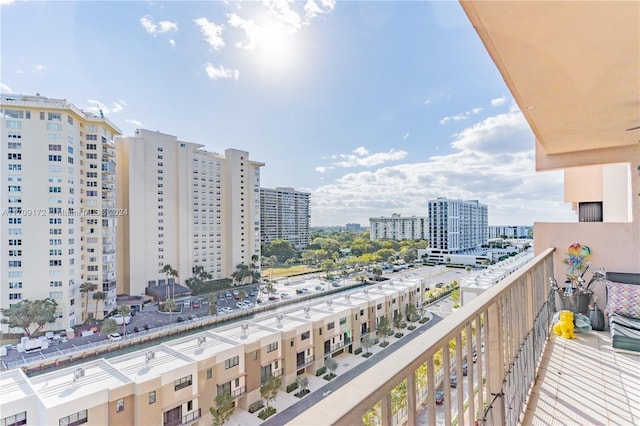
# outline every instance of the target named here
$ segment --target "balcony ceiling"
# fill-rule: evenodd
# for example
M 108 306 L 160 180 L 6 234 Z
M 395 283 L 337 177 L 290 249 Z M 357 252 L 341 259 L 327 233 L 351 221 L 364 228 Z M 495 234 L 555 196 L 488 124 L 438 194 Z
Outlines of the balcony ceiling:
M 542 147 L 548 155 L 637 144 L 640 140 L 640 129 L 627 131 L 627 129 L 640 126 L 640 1 L 465 1 L 460 3 L 499 70 Z

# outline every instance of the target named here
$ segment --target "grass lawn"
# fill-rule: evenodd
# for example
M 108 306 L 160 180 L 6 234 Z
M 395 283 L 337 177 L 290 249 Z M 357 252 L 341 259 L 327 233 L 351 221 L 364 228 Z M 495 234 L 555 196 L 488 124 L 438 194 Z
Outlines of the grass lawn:
M 311 268 L 305 265 L 295 265 L 290 267 L 278 267 L 270 268 L 266 266 L 262 270 L 263 277 L 268 278 L 274 279 L 307 273 L 318 272 L 318 269 Z

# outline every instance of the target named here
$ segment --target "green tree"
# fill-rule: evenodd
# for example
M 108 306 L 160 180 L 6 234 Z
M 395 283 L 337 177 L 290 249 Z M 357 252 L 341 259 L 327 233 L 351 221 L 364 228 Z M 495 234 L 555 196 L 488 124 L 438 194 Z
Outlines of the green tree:
M 402 317 L 401 313 L 397 313 L 399 314 L 394 315 L 393 320 L 393 327 L 397 330 L 395 331 L 399 333 L 402 328 L 404 322 Z
M 39 332 L 43 329 L 45 325 L 56 322 L 56 315 L 57 303 L 54 299 L 46 298 L 48 299 L 34 301 L 24 300 L 7 308 L 1 308 L 0 311 L 3 317 L 1 321 L 3 324 L 7 324 L 9 328 L 21 328 L 26 336 L 30 337 Z M 35 325 L 34 329 L 30 328 Z
M 84 308 L 82 312 L 82 318 L 84 322 L 87 318 L 88 314 L 88 306 L 89 294 L 97 289 L 97 285 L 93 283 L 87 282 L 85 282 L 81 284 L 79 289 L 81 294 L 84 295 L 85 299 Z
M 381 268 L 377 266 L 372 269 L 372 271 L 373 275 L 378 277 L 382 275 L 383 273 Z
M 309 382 L 309 378 L 304 375 L 303 375 L 296 377 L 296 381 L 300 389 L 302 394 L 306 394 L 307 389 L 308 391 Z
M 217 317 L 217 299 L 214 293 L 211 293 L 207 295 L 209 310 L 209 314 L 212 315 L 216 315 Z
M 335 375 L 335 372 L 338 366 L 337 362 L 332 358 L 331 357 L 327 357 L 326 359 L 325 357 L 324 363 L 325 367 L 330 371 L 332 376 Z
M 205 291 L 205 282 L 213 278 L 212 274 L 206 271 L 202 265 L 195 265 L 192 269 L 193 276 L 185 281 L 185 284 L 192 290 L 192 294 L 196 295 L 201 293 Z
M 457 305 L 459 305 L 460 299 L 460 292 L 459 288 L 457 288 L 453 290 L 450 295 L 451 301 L 453 302 L 454 306 Z
M 93 293 L 92 297 L 95 302 L 96 305 L 95 310 L 95 314 L 94 316 L 97 320 L 98 314 L 98 309 L 99 303 L 103 303 L 106 298 L 107 294 L 105 292 L 99 291 L 101 292 L 97 292 Z
M 260 393 L 262 398 L 266 400 L 268 408 L 270 405 L 270 401 L 275 401 L 280 387 L 282 383 L 281 378 L 272 375 L 267 377 L 263 383 L 260 388 Z
M 217 395 L 214 400 L 214 405 L 209 410 L 212 416 L 212 426 L 222 426 L 231 416 L 235 412 L 235 407 L 233 404 L 233 397 L 229 392 L 224 392 Z
M 377 331 L 379 336 L 382 338 L 383 342 L 386 342 L 389 334 L 390 329 L 389 325 L 389 321 L 386 316 L 382 316 L 378 321 Z
M 270 243 L 266 244 L 263 253 L 266 256 L 276 256 L 279 261 L 283 262 L 290 258 L 297 258 L 297 252 L 290 242 L 282 239 L 276 239 Z
M 117 311 L 121 316 L 122 314 L 123 318 L 131 313 L 131 307 L 128 305 L 120 305 Z M 126 335 L 126 319 L 123 325 L 123 335 Z
M 259 282 L 261 277 L 260 268 L 258 264 L 260 258 L 259 256 L 254 254 L 251 258 L 251 262 L 249 266 L 249 271 L 252 283 L 256 283 Z
M 388 248 L 384 248 L 379 250 L 375 253 L 375 254 L 378 260 L 387 262 L 390 257 L 394 257 L 396 252 L 392 249 Z
M 236 271 L 234 271 L 231 275 L 232 278 L 237 285 L 239 285 L 243 284 L 246 278 L 251 276 L 251 274 L 250 270 L 248 266 L 242 263 L 237 265 L 236 266 Z
M 170 314 L 170 321 L 170 325 L 172 321 L 172 315 L 177 306 L 177 305 L 174 299 L 167 299 L 164 305 L 164 312 L 169 312 Z
M 373 345 L 373 341 L 369 333 L 368 333 L 361 337 L 361 343 L 363 347 L 365 350 L 365 355 L 370 354 L 369 350 Z
M 172 293 L 171 298 L 175 298 L 175 281 L 178 277 L 178 271 L 174 269 L 171 265 L 167 264 L 165 264 L 160 270 L 159 272 L 165 274 L 167 285 L 169 281 L 169 277 L 173 277 L 174 279 L 172 283 Z
M 419 318 L 418 310 L 417 310 L 416 306 L 412 303 L 410 303 L 407 307 L 407 313 L 406 311 L 407 318 L 411 323 L 415 323 Z
M 329 276 L 330 272 L 334 270 L 335 266 L 335 262 L 333 260 L 327 259 L 322 262 L 321 268 L 323 272 L 325 272 L 327 277 Z
M 100 333 L 106 335 L 108 335 L 114 333 L 118 331 L 118 326 L 115 320 L 111 318 L 110 318 L 105 321 L 100 329 Z
M 470 268 L 472 267 L 468 265 L 464 267 L 466 268 L 465 269 L 467 273 L 467 277 L 469 275 L 472 268 Z

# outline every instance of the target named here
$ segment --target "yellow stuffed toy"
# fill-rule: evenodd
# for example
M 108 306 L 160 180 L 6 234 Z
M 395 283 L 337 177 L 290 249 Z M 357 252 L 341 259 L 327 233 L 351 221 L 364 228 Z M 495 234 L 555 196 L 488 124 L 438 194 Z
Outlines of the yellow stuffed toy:
M 574 333 L 574 329 L 573 314 L 571 311 L 561 311 L 559 317 L 559 322 L 553 326 L 553 330 L 555 334 L 562 337 L 567 339 L 571 339 L 576 338 Z

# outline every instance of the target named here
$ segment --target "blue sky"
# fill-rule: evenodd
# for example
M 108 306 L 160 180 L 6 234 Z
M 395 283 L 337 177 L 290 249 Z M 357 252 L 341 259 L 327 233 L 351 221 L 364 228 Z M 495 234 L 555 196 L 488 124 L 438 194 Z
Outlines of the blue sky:
M 534 137 L 497 70 L 457 2 L 400 1 L 396 2 L 310 0 L 289 3 L 285 0 L 242 2 L 165 2 L 151 1 L 69 2 L 0 0 L 1 45 L 0 86 L 3 93 L 35 94 L 66 99 L 84 110 L 101 110 L 129 137 L 138 128 L 157 130 L 221 153 L 230 147 L 249 151 L 251 159 L 266 163 L 261 172 L 263 187 L 292 187 L 312 193 L 311 225 L 343 225 L 351 221 L 368 226 L 368 218 L 393 214 L 426 216 L 426 201 L 438 197 L 478 200 L 488 205 L 490 225 L 530 225 L 535 221 L 576 221 L 570 205 L 563 202 L 561 172 L 534 173 Z

